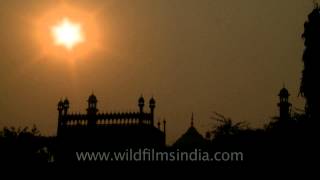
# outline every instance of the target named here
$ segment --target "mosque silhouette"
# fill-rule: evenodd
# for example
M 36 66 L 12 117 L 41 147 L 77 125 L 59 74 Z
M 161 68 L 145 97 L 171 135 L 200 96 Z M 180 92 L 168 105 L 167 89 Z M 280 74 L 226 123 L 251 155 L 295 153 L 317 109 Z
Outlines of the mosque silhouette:
M 57 160 L 61 159 L 65 160 L 74 157 L 74 151 L 85 151 L 124 150 L 128 148 L 161 148 L 165 147 L 165 120 L 163 123 L 163 130 L 160 129 L 160 122 L 156 128 L 154 125 L 154 113 L 156 105 L 156 100 L 152 97 L 149 101 L 149 109 L 148 113 L 144 108 L 146 102 L 142 96 L 138 99 L 138 110 L 135 112 L 111 112 L 109 113 L 99 112 L 97 105 L 98 101 L 95 95 L 93 94 L 89 96 L 88 101 L 87 113 L 82 114 L 69 112 L 70 103 L 68 99 L 60 100 L 58 104 L 58 118 L 57 141 L 58 145 L 57 154 Z
M 145 101 L 142 95 L 138 100 L 138 110 L 135 112 L 108 112 L 110 113 L 99 112 L 97 105 L 98 103 L 97 97 L 92 93 L 87 100 L 88 106 L 85 114 L 69 112 L 70 103 L 68 99 L 60 100 L 58 104 L 58 118 L 57 143 L 56 160 L 66 161 L 67 160 L 74 161 L 74 153 L 81 151 L 115 151 L 124 150 L 130 148 L 153 148 L 162 149 L 166 148 L 166 122 L 164 119 L 162 129 L 160 127 L 160 122 L 157 123 L 157 127 L 154 125 L 156 101 L 152 96 L 149 101 L 149 111 L 145 111 Z M 194 117 L 192 112 L 191 125 L 187 130 L 172 146 L 174 148 L 180 148 L 185 149 L 190 148 L 205 147 L 209 144 L 209 140 L 203 137 L 194 126 Z M 279 122 L 285 122 L 290 120 L 291 114 L 291 104 L 288 99 L 290 95 L 287 89 L 283 87 L 278 94 L 279 98 L 279 103 L 277 104 L 279 108 Z

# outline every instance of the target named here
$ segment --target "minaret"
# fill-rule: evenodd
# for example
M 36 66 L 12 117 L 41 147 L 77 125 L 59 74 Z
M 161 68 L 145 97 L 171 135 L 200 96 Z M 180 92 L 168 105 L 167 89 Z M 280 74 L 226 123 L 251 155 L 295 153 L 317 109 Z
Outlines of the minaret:
M 142 95 L 141 96 L 138 101 L 139 111 L 140 112 L 139 119 L 139 124 L 142 124 L 144 119 L 144 114 L 143 110 L 144 106 L 144 99 Z
M 154 98 L 152 97 L 149 102 L 149 106 L 151 115 L 151 124 L 153 127 L 154 123 L 154 113 L 155 105 L 156 103 Z
M 87 113 L 91 115 L 95 115 L 98 111 L 97 106 L 97 99 L 95 95 L 93 94 L 91 94 L 88 99 L 88 104 Z
M 290 116 L 291 108 L 291 103 L 289 103 L 289 97 L 290 95 L 288 91 L 284 86 L 280 91 L 279 95 L 278 93 L 279 99 L 280 102 L 278 103 L 279 111 L 279 117 L 281 121 L 285 120 L 289 120 Z
M 62 127 L 63 115 L 64 104 L 62 100 L 61 99 L 58 103 L 57 107 L 58 113 L 58 123 L 57 132 L 57 136 L 60 136 L 61 128 Z
M 98 103 L 96 96 L 93 94 L 91 94 L 88 99 L 88 106 L 87 110 L 88 120 L 88 126 L 95 126 L 96 124 L 96 115 L 98 111 L 97 106 L 97 101 Z
M 57 108 L 59 115 L 59 117 L 63 115 L 62 114 L 64 108 L 64 104 L 62 100 L 61 99 L 58 103 Z
M 63 107 L 64 115 L 67 115 L 68 114 L 69 104 L 69 100 L 66 98 L 63 103 Z
M 145 102 L 143 96 L 144 95 L 141 95 L 138 101 L 138 105 L 139 107 L 140 113 L 143 113 L 144 104 Z

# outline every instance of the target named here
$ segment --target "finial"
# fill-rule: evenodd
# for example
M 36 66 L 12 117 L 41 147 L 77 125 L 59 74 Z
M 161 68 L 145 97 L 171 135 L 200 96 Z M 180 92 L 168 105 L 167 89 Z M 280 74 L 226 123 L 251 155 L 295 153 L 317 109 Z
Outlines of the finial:
M 191 127 L 195 126 L 194 125 L 194 113 L 192 111 L 191 122 Z
M 166 119 L 164 117 L 163 124 L 163 131 L 165 137 L 166 135 Z

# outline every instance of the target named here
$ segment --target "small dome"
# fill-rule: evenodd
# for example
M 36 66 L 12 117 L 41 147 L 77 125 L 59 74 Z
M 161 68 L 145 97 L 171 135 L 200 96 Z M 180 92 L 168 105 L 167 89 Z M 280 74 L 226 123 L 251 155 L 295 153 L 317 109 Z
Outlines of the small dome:
M 69 107 L 69 100 L 66 98 L 63 103 L 64 107 L 64 109 L 68 109 Z
M 64 104 L 62 100 L 61 99 L 58 103 L 58 108 L 56 108 L 60 111 L 63 110 L 64 106 Z
M 149 102 L 150 105 L 155 105 L 155 99 L 152 97 Z
M 290 95 L 287 89 L 286 88 L 282 88 L 280 91 L 279 96 L 282 97 L 288 97 Z
M 63 103 L 65 104 L 69 104 L 69 100 L 66 98 Z
M 92 93 L 89 97 L 88 101 L 91 102 L 95 102 L 93 103 L 97 102 L 97 99 L 95 95 L 93 94 Z
M 63 101 L 61 99 L 58 103 L 59 108 L 60 107 L 64 105 Z
M 141 96 L 138 101 L 140 105 L 141 104 L 144 104 L 144 99 L 142 95 Z

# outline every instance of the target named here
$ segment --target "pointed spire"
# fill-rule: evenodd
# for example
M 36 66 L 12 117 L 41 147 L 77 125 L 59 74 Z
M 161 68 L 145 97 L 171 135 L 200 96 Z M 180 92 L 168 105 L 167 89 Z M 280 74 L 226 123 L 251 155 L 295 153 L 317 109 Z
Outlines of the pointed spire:
M 195 126 L 194 125 L 194 113 L 192 111 L 191 122 L 191 127 Z

